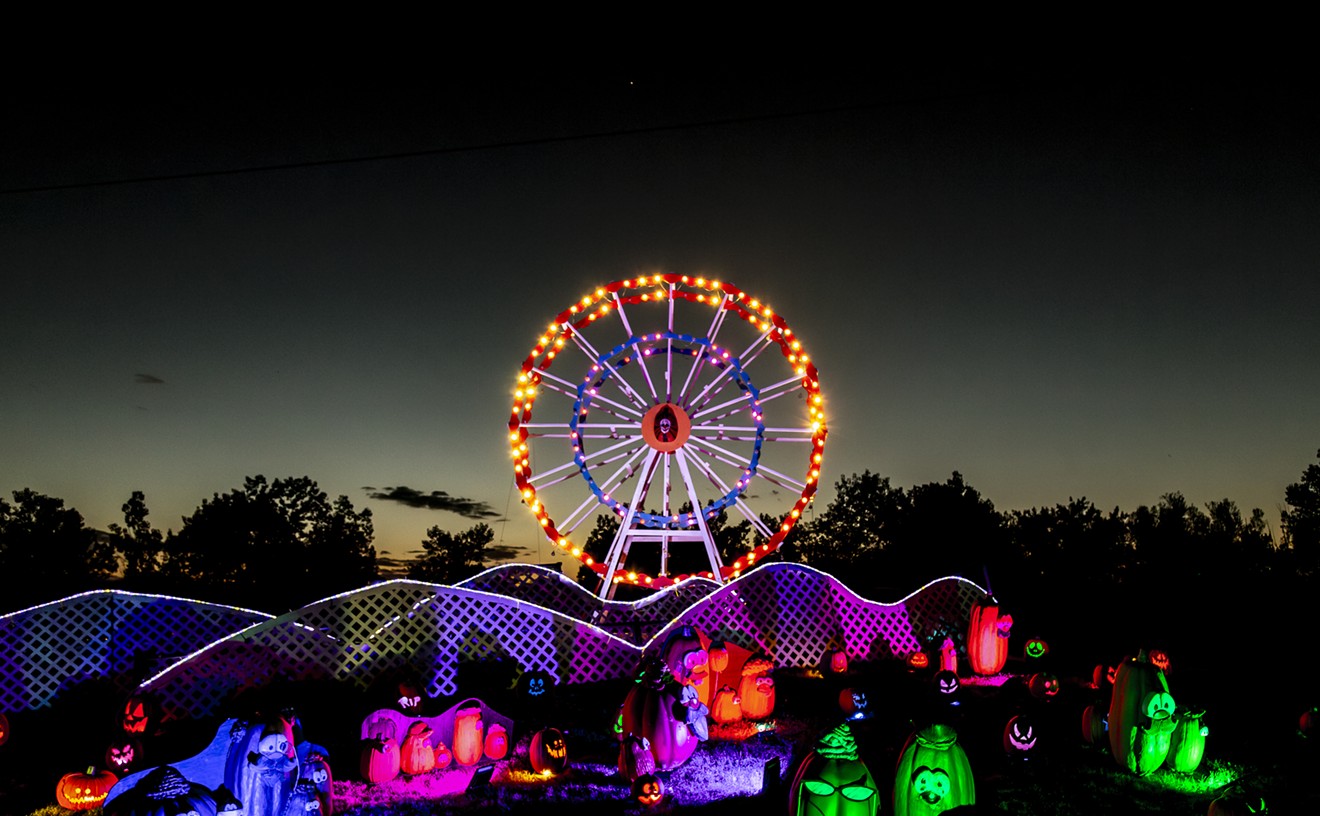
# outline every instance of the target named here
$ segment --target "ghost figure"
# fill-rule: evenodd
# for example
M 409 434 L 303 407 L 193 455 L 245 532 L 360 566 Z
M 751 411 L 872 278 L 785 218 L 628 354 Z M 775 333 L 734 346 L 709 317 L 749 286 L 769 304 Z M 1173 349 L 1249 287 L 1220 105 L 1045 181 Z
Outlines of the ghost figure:
M 242 793 L 246 806 L 247 816 L 281 816 L 286 803 L 289 775 L 297 771 L 298 765 L 296 760 L 288 755 L 289 745 L 286 734 L 279 728 L 267 727 L 257 746 L 257 750 L 249 753 L 243 774 L 244 782 Z
M 679 702 L 686 709 L 685 720 L 690 731 L 701 741 L 705 741 L 709 738 L 707 718 L 710 709 L 701 701 L 697 687 L 690 685 L 685 685 L 681 687 Z

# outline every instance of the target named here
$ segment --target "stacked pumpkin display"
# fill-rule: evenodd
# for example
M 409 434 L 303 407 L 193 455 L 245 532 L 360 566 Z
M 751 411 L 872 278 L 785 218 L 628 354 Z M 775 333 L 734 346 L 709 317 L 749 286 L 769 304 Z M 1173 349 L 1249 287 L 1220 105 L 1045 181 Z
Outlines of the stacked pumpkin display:
M 1112 754 L 1120 765 L 1142 776 L 1149 774 L 1164 764 L 1169 752 L 1176 721 L 1173 717 L 1175 706 L 1163 671 L 1148 661 L 1144 650 L 1135 658 L 1126 659 L 1117 667 L 1108 717 L 1108 734 Z

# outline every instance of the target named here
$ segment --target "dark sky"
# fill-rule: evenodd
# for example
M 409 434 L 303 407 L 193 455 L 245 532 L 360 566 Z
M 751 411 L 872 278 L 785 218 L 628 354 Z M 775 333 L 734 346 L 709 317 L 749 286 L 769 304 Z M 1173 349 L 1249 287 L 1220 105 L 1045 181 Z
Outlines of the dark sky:
M 1284 491 L 1320 449 L 1320 229 L 1320 155 L 1314 89 L 1286 64 L 1177 63 L 1107 68 L 971 59 L 931 65 L 870 64 L 843 69 L 526 76 L 475 80 L 464 75 L 266 77 L 260 82 L 159 72 L 132 77 L 91 73 L 75 83 L 8 87 L 0 167 L 0 491 L 29 487 L 65 499 L 97 527 L 109 525 L 132 490 L 144 490 L 156 525 L 175 529 L 201 500 L 240 486 L 245 475 L 302 476 L 375 512 L 378 548 L 396 556 L 417 547 L 431 524 L 457 531 L 485 517 L 505 543 L 531 547 L 531 560 L 549 560 L 530 514 L 513 499 L 505 424 L 518 367 L 548 320 L 596 285 L 653 271 L 720 277 L 775 306 L 810 349 L 820 371 L 830 429 L 823 482 L 870 468 L 903 487 L 947 479 L 955 469 L 1005 512 L 1084 498 L 1129 511 L 1176 490 L 1198 505 L 1221 498 L 1264 509 L 1275 526 Z

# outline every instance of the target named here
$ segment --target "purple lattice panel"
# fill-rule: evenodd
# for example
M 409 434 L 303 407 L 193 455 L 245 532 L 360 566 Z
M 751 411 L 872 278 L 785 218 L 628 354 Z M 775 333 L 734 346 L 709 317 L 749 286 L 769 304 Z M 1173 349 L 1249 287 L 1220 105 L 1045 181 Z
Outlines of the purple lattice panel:
M 163 596 L 103 590 L 78 595 L 0 617 L 0 710 L 21 711 L 49 706 L 64 689 L 88 679 L 107 677 L 122 690 L 127 690 L 135 681 L 130 674 L 169 662 L 269 616 L 259 612 Z
M 646 645 L 647 651 L 658 650 L 671 630 L 688 623 L 712 636 L 772 656 L 777 666 L 809 668 L 819 667 L 826 652 L 843 648 L 852 660 L 863 662 L 903 658 L 948 635 L 962 644 L 972 603 L 985 594 L 978 586 L 960 578 L 945 578 L 930 584 L 897 603 L 885 604 L 861 598 L 829 575 L 796 563 L 768 564 L 723 587 L 668 626 Z
M 531 565 L 507 564 L 486 571 L 457 585 L 462 588 L 486 591 L 522 600 L 555 610 L 581 621 L 588 623 L 639 646 L 645 643 L 684 611 L 720 588 L 720 583 L 702 578 L 694 578 L 655 593 L 638 602 L 605 601 L 559 572 Z
M 244 631 L 167 670 L 143 687 L 160 695 L 167 710 L 194 717 L 209 714 L 230 695 L 248 686 L 259 686 L 274 679 L 333 678 L 365 689 L 395 670 L 406 666 L 425 678 L 430 695 L 456 695 L 460 663 L 495 657 L 515 661 L 523 670 L 545 669 L 560 683 L 582 683 L 631 676 L 640 655 L 640 648 L 581 621 L 535 604 L 486 592 L 407 581 L 392 581 L 323 601 Z

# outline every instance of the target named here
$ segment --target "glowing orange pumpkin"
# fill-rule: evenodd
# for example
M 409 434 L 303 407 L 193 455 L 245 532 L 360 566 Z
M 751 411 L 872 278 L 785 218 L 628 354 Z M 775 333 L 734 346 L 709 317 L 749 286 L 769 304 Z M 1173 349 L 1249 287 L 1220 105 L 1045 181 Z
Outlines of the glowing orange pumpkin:
M 637 802 L 645 806 L 653 806 L 659 803 L 663 797 L 663 786 L 661 780 L 655 774 L 647 774 L 638 777 L 632 784 L 632 792 Z
M 484 728 L 481 705 L 458 709 L 455 714 L 452 752 L 455 760 L 459 765 L 468 766 L 475 765 L 481 758 L 484 751 Z
M 716 723 L 729 723 L 741 720 L 743 716 L 741 702 L 735 689 L 725 684 L 716 694 L 709 714 Z
M 848 658 L 847 653 L 843 650 L 836 650 L 831 653 L 829 657 L 829 667 L 832 672 L 837 673 L 845 673 L 848 669 Z
M 744 665 L 738 692 L 741 702 L 744 719 L 759 720 L 767 718 L 773 713 L 775 702 L 775 685 L 770 673 L 773 669 L 773 664 L 767 657 L 755 657 L 748 660 Z
M 492 725 L 485 738 L 485 753 L 488 758 L 496 760 L 504 759 L 508 752 L 508 734 L 503 725 L 497 723 Z
M 907 658 L 907 663 L 911 668 L 920 670 L 928 668 L 930 664 L 928 656 L 923 652 L 914 652 Z
M 107 770 L 97 771 L 95 767 L 90 767 L 84 772 L 75 772 L 62 776 L 57 784 L 56 799 L 60 806 L 69 810 L 89 810 L 100 807 L 118 780 L 114 774 Z
M 568 763 L 566 743 L 564 736 L 558 729 L 548 728 L 535 733 L 529 747 L 529 760 L 534 772 L 548 776 L 562 773 L 567 769 Z

